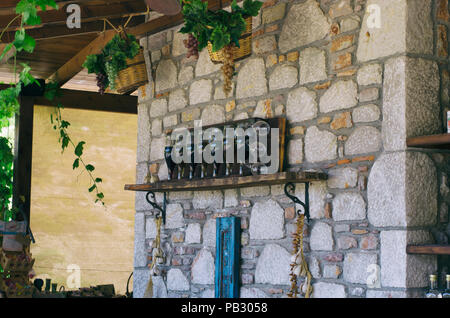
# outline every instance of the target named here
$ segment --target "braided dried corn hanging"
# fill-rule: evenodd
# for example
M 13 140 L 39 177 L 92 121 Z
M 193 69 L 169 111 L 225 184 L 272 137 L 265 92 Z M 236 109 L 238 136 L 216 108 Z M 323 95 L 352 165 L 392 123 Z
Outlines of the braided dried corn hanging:
M 297 284 L 298 277 L 305 277 L 305 280 L 300 287 L 300 294 L 304 294 L 305 298 L 309 298 L 312 292 L 312 288 L 311 283 L 312 276 L 308 268 L 308 265 L 305 259 L 303 251 L 304 218 L 304 214 L 299 214 L 296 223 L 297 227 L 296 231 L 293 235 L 293 252 L 291 267 L 290 279 L 291 285 L 291 291 L 287 294 L 291 298 L 297 298 L 299 292 Z

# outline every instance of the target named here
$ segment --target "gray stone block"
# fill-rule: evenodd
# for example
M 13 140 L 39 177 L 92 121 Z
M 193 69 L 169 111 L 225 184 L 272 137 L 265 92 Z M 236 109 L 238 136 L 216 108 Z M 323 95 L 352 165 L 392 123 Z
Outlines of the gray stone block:
M 190 289 L 190 285 L 188 279 L 186 278 L 181 270 L 176 268 L 171 268 L 167 273 L 167 289 L 170 291 L 187 291 Z
M 275 68 L 270 76 L 269 81 L 269 87 L 271 91 L 280 89 L 293 87 L 297 84 L 298 80 L 298 73 L 297 68 L 289 65 L 283 64 L 285 65 L 280 65 Z
M 194 260 L 192 265 L 191 272 L 191 282 L 194 284 L 210 285 L 214 284 L 214 271 L 215 267 L 214 263 L 214 259 L 211 253 L 207 249 L 202 249 L 197 255 Z
M 382 287 L 390 287 L 409 288 L 424 287 L 428 286 L 428 275 L 437 271 L 437 260 L 436 256 L 417 255 L 406 254 L 406 246 L 410 244 L 433 244 L 433 239 L 430 233 L 426 231 L 422 231 L 393 230 L 391 231 L 381 231 L 381 283 Z
M 255 277 L 255 283 L 260 284 L 285 285 L 289 284 L 290 261 L 291 255 L 282 247 L 276 244 L 267 244 L 258 260 L 256 268 Z
M 433 24 L 431 18 L 431 1 L 413 1 L 401 0 L 397 1 L 385 0 L 369 0 L 366 5 L 367 9 L 370 6 L 375 9 L 366 11 L 360 32 L 357 54 L 356 54 L 358 61 L 362 62 L 406 52 L 410 53 L 433 54 Z
M 133 298 L 143 298 L 147 287 L 150 276 L 150 270 L 147 268 L 139 269 L 135 268 L 133 274 Z
M 326 67 L 326 60 L 325 51 L 317 48 L 312 47 L 301 50 L 299 59 L 300 65 L 300 84 L 304 84 L 326 80 L 328 77 Z
M 338 110 L 350 108 L 357 105 L 358 101 L 358 95 L 357 84 L 352 80 L 342 80 L 332 84 L 330 88 L 324 93 L 320 99 L 320 111 L 324 113 L 332 112 Z
M 222 123 L 225 122 L 225 111 L 223 106 L 219 105 L 210 105 L 212 106 L 207 106 L 203 111 L 201 116 L 202 124 L 204 126 Z
M 155 88 L 157 92 L 164 91 L 173 88 L 177 85 L 177 75 L 178 77 L 176 65 L 170 60 L 161 60 L 157 66 L 155 84 Z
M 145 267 L 147 264 L 147 255 L 145 243 L 146 234 L 145 223 L 145 217 L 144 213 L 135 213 L 134 236 L 134 267 Z
M 378 159 L 372 167 L 368 182 L 368 219 L 371 224 L 378 227 L 401 226 L 423 226 L 436 224 L 437 216 L 437 180 L 436 169 L 432 160 L 426 155 L 422 153 L 407 153 L 402 152 L 398 153 L 385 154 Z
M 334 241 L 332 233 L 332 227 L 326 223 L 320 222 L 316 222 L 313 226 L 311 231 L 310 242 L 310 246 L 311 250 L 320 251 L 332 251 L 334 246 Z
M 192 223 L 188 225 L 186 230 L 185 241 L 188 244 L 196 244 L 201 243 L 201 237 L 202 237 L 201 233 L 202 233 L 201 229 L 201 225 L 198 223 Z
M 236 98 L 238 99 L 263 95 L 267 93 L 267 82 L 265 72 L 265 64 L 263 58 L 255 58 L 247 61 L 242 67 L 239 72 L 237 79 Z
M 210 219 L 208 220 L 207 220 L 203 227 L 203 244 L 204 246 L 216 248 L 216 219 Z
M 252 240 L 279 239 L 283 238 L 285 236 L 284 227 L 284 210 L 276 202 L 271 199 L 267 201 L 261 202 L 257 202 L 252 209 L 250 221 L 250 228 L 249 226 L 250 237 Z
M 368 268 L 373 264 L 377 265 L 377 254 L 355 253 L 346 253 L 344 260 L 344 280 L 351 283 L 360 284 L 366 284 L 369 276 L 371 273 Z
M 338 284 L 327 283 L 323 282 L 321 282 L 313 284 L 313 292 L 312 297 L 315 298 L 347 298 L 344 285 Z
M 317 117 L 318 110 L 316 98 L 316 93 L 313 91 L 303 87 L 292 90 L 289 94 L 287 102 L 286 111 L 287 118 L 291 123 L 301 122 L 313 119 Z
M 307 129 L 305 139 L 305 156 L 307 161 L 312 162 L 318 162 L 330 160 L 333 160 L 337 158 L 337 137 L 330 132 L 326 131 L 320 131 L 316 126 L 312 126 Z
M 293 5 L 289 10 L 282 29 L 279 40 L 279 48 L 282 53 L 289 51 L 295 48 L 304 46 L 327 37 L 331 24 L 319 6 L 318 2 L 314 0 L 307 0 L 306 2 Z
M 190 104 L 192 105 L 196 104 L 203 103 L 210 101 L 212 96 L 212 81 L 208 79 L 201 79 L 192 83 L 190 87 L 189 100 Z
M 385 150 L 391 151 L 402 150 L 406 149 L 406 138 L 425 135 L 440 133 L 439 78 L 438 66 L 435 62 L 417 58 L 397 57 L 387 61 L 385 65 L 385 71 L 383 89 L 383 122 L 382 131 L 383 143 Z
M 215 209 L 219 209 L 223 208 L 223 195 L 222 191 L 194 191 L 194 197 L 192 201 L 193 207 L 196 209 L 205 209 L 210 208 Z
M 328 173 L 329 176 L 327 181 L 328 187 L 332 188 L 341 189 L 354 188 L 357 183 L 358 174 L 358 170 L 354 168 L 348 167 L 343 168 L 334 168 L 329 170 Z
M 333 211 L 332 216 L 335 221 L 353 221 L 364 220 L 366 217 L 366 204 L 363 197 L 358 193 L 352 192 L 338 193 L 333 201 Z

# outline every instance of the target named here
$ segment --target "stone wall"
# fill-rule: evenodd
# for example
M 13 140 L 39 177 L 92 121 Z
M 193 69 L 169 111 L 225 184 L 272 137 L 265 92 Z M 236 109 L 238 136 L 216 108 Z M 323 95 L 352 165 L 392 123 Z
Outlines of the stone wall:
M 437 269 L 437 257 L 406 255 L 406 244 L 446 240 L 449 233 L 448 220 L 450 158 L 448 154 L 406 149 L 406 137 L 444 132 L 445 111 L 449 109 L 448 38 L 448 0 L 270 0 L 265 2 L 261 14 L 253 20 L 253 55 L 237 64 L 232 95 L 227 98 L 223 95 L 220 65 L 211 64 L 207 51 L 202 51 L 198 61 L 185 57 L 184 36 L 172 29 L 144 38 L 142 44 L 146 47 L 148 70 L 155 75 L 155 97 L 149 84 L 140 90 L 137 171 L 137 183 L 142 183 L 149 169 L 158 174 L 161 180 L 167 179 L 167 169 L 163 163 L 164 129 L 178 127 L 192 127 L 194 120 L 201 119 L 205 125 L 246 118 L 286 116 L 289 123 L 288 162 L 290 170 L 320 169 L 329 173 L 329 181 L 312 183 L 310 193 L 312 222 L 306 228 L 305 250 L 313 277 L 314 297 L 402 297 L 419 295 L 427 284 L 427 276 Z M 289 267 L 291 248 L 291 234 L 295 228 L 295 208 L 283 192 L 283 186 L 263 186 L 223 191 L 170 193 L 163 245 L 168 257 L 165 269 L 166 288 L 161 284 L 157 295 L 173 297 L 214 297 L 215 218 L 236 214 L 242 218 L 241 297 L 285 297 L 289 287 Z M 152 212 L 142 193 L 136 193 L 134 297 L 142 297 L 148 280 L 148 266 L 151 262 L 151 243 L 155 236 L 155 225 Z M 297 184 L 297 195 L 304 198 L 304 187 Z M 366 283 L 374 277 L 376 282 L 373 286 Z M 445 258 L 441 268 L 449 265 Z

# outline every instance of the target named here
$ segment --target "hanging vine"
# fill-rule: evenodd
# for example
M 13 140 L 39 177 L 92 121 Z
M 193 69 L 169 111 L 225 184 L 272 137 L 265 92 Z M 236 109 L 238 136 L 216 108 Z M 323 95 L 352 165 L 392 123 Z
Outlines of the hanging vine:
M 34 84 L 40 86 L 40 84 L 31 74 L 31 67 L 25 63 L 20 63 L 22 69 L 17 79 L 17 53 L 24 51 L 30 53 L 34 51 L 36 44 L 36 40 L 27 34 L 25 26 L 33 26 L 41 24 L 41 17 L 37 14 L 39 9 L 46 11 L 48 7 L 58 10 L 58 7 L 54 0 L 21 0 L 16 6 L 16 10 L 17 16 L 12 19 L 0 35 L 0 42 L 6 30 L 16 21 L 20 19 L 20 25 L 15 33 L 14 41 L 6 45 L 0 56 L 0 61 L 4 59 L 7 53 L 13 50 L 13 64 L 14 80 L 9 87 L 0 91 L 0 129 L 9 126 L 9 120 L 16 115 L 20 113 L 20 108 L 19 97 L 23 87 Z M 100 178 L 94 178 L 93 173 L 95 167 L 91 164 L 86 164 L 82 157 L 85 144 L 84 140 L 77 143 L 70 137 L 68 130 L 70 123 L 62 118 L 61 110 L 64 107 L 60 103 L 55 108 L 50 118 L 53 129 L 59 132 L 59 142 L 61 146 L 62 152 L 70 145 L 74 148 L 74 153 L 76 158 L 73 164 L 73 169 L 77 169 L 81 165 L 88 174 L 91 181 L 88 191 L 96 193 L 95 203 L 99 202 L 104 206 L 104 195 L 99 189 L 99 185 L 103 180 Z M 52 100 L 59 95 L 57 83 L 51 83 L 46 85 L 45 90 L 45 98 Z M 10 181 L 0 184 L 2 191 L 12 186 L 12 177 Z M 0 157 L 7 155 L 3 148 L 0 148 Z

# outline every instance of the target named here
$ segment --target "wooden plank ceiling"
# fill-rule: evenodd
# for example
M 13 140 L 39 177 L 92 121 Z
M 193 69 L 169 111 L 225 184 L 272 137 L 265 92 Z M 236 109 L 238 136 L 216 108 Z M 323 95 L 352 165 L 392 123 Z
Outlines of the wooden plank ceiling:
M 117 26 L 126 23 L 130 15 L 134 15 L 130 21 L 128 26 L 134 26 L 144 23 L 147 7 L 144 0 L 88 0 L 80 0 L 76 1 L 57 1 L 60 9 L 37 13 L 41 16 L 42 21 L 41 25 L 29 29 L 26 31 L 38 41 L 34 53 L 20 52 L 17 57 L 17 64 L 26 63 L 31 66 L 33 75 L 39 78 L 46 79 L 98 36 L 102 31 L 113 29 L 110 25 L 104 22 L 103 18 L 108 18 L 113 25 Z M 15 6 L 20 0 L 0 0 L 0 31 L 14 18 Z M 72 3 L 80 4 L 81 10 L 81 29 L 69 29 L 66 25 L 67 14 L 66 7 Z M 75 79 L 75 89 L 96 90 L 95 77 L 82 72 L 81 79 Z M 12 81 L 14 60 L 10 60 L 0 65 L 0 81 Z M 19 21 L 9 28 L 2 38 L 2 43 L 9 43 L 14 37 L 14 33 L 18 25 Z M 82 80 L 83 85 L 76 85 Z
M 26 31 L 38 41 L 35 50 L 32 54 L 24 52 L 18 53 L 17 64 L 24 62 L 29 64 L 33 71 L 33 75 L 41 79 L 57 78 L 61 84 L 68 83 L 62 87 L 96 91 L 95 75 L 87 75 L 81 65 L 85 58 L 86 54 L 98 53 L 104 46 L 105 38 L 111 37 L 115 32 L 109 24 L 104 22 L 106 17 L 113 25 L 117 26 L 125 24 L 129 17 L 133 16 L 128 24 L 127 32 L 140 37 L 156 33 L 168 28 L 182 24 L 183 19 L 181 14 L 173 16 L 162 16 L 153 11 L 146 23 L 145 18 L 147 7 L 144 0 L 80 0 L 74 1 L 58 0 L 59 9 L 39 12 L 42 20 L 42 25 L 31 27 Z M 0 0 L 0 30 L 4 29 L 15 15 L 15 7 L 19 0 Z M 73 3 L 79 4 L 81 8 L 81 29 L 68 29 L 66 25 L 67 14 L 66 6 Z M 9 81 L 13 73 L 13 61 L 9 60 L 5 63 L 0 63 L 0 81 Z M 0 48 L 14 38 L 14 33 L 20 23 L 18 22 L 11 25 L 1 40 Z M 221 5 L 228 5 L 232 0 L 208 0 L 209 8 L 213 10 L 219 9 Z

